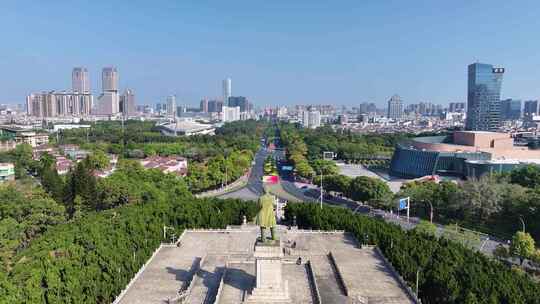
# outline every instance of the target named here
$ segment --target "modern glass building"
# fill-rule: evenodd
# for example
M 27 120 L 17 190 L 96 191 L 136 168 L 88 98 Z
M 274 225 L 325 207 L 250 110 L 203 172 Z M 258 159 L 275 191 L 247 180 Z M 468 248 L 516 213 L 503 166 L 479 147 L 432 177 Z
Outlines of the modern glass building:
M 506 120 L 517 120 L 521 118 L 521 107 L 522 103 L 521 100 L 513 99 L 506 99 L 501 101 L 501 119 Z
M 500 94 L 503 76 L 504 72 L 504 68 L 494 68 L 491 64 L 475 63 L 468 66 L 468 84 L 467 107 L 466 129 L 476 131 L 493 131 L 498 129 L 500 125 Z
M 421 137 L 408 139 L 397 144 L 390 165 L 390 175 L 405 178 L 415 178 L 434 175 L 453 176 L 464 178 L 479 178 L 487 174 L 507 172 L 520 167 L 530 165 L 540 166 L 540 151 L 532 150 L 521 147 L 514 147 L 513 139 L 510 134 L 484 131 L 455 131 L 452 135 Z
M 443 175 L 464 177 L 466 170 L 466 161 L 473 160 L 487 160 L 491 159 L 491 154 L 482 152 L 469 152 L 465 151 L 457 152 L 441 151 L 434 149 L 419 149 L 414 142 L 406 142 L 397 143 L 390 165 L 390 175 L 405 178 L 416 178 L 431 175 Z M 451 142 L 451 136 L 435 136 L 431 137 L 422 137 L 413 139 L 416 143 L 427 144 L 435 146 L 438 144 L 446 144 Z
M 527 100 L 529 101 L 525 101 L 524 104 L 523 113 L 525 120 L 532 120 L 533 116 L 538 115 L 539 109 L 539 107 L 538 100 Z

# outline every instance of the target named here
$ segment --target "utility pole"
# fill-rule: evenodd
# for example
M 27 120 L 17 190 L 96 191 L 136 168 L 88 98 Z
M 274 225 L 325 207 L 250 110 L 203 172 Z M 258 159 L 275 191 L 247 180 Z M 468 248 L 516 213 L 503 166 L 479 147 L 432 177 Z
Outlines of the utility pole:
M 434 213 L 433 206 L 431 202 L 429 202 L 430 206 L 430 222 L 433 223 L 433 217 Z
M 522 226 L 522 230 L 524 234 L 525 232 L 525 223 L 522 217 L 523 216 L 519 216 L 519 221 L 520 219 Z

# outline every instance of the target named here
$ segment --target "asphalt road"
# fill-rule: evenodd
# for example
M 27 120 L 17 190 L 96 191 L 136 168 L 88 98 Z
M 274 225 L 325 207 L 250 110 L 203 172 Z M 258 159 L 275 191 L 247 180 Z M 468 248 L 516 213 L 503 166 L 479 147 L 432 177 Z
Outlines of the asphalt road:
M 264 161 L 269 154 L 265 147 L 263 147 L 255 154 L 254 159 L 255 164 L 253 165 L 247 184 L 243 187 L 237 190 L 218 196 L 220 198 L 235 198 L 245 200 L 255 200 L 264 193 L 262 181 Z

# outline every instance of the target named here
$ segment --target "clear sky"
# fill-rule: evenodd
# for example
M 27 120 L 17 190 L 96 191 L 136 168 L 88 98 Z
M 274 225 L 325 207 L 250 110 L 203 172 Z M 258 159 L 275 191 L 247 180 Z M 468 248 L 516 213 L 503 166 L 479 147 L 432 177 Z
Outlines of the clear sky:
M 167 94 L 177 94 L 180 103 L 195 104 L 204 96 L 221 96 L 221 80 L 228 76 L 232 78 L 232 94 L 247 96 L 258 106 L 279 104 L 326 103 L 352 106 L 364 101 L 372 101 L 382 106 L 393 93 L 400 94 L 406 103 L 425 101 L 444 103 L 466 100 L 466 66 L 476 60 L 506 67 L 501 96 L 526 99 L 540 97 L 540 4 L 537 0 L 528 1 L 462 0 L 449 1 L 317 0 L 229 1 L 183 0 L 166 1 L 154 0 L 81 0 L 0 0 L 0 22 L 2 42 L 0 49 L 0 102 L 22 103 L 26 95 L 34 91 L 70 89 L 71 85 L 71 69 L 75 66 L 86 66 L 91 74 L 93 93 L 98 94 L 101 89 L 100 76 L 102 66 L 113 65 L 119 68 L 121 88 L 134 88 L 138 104 L 164 101 Z

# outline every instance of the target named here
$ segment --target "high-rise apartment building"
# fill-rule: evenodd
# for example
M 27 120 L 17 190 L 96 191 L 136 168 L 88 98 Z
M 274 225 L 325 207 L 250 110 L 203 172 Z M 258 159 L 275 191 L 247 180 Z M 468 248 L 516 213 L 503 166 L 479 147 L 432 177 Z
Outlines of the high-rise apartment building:
M 394 95 L 388 100 L 388 104 L 387 117 L 390 119 L 398 120 L 402 118 L 403 114 L 403 104 L 400 96 L 398 95 Z
M 236 121 L 240 120 L 240 107 L 237 106 L 233 107 L 223 106 L 222 111 L 223 109 L 223 122 L 229 122 Z
M 86 67 L 74 67 L 72 73 L 72 88 L 73 92 L 76 92 L 86 94 L 90 93 L 90 82 L 89 75 L 88 71 Z
M 240 96 L 232 96 L 228 98 L 229 102 L 229 106 L 232 107 L 236 107 L 236 106 L 240 107 L 240 112 L 250 112 L 252 109 L 251 105 L 249 101 L 246 97 Z
M 27 111 L 28 115 L 38 117 L 64 117 L 85 116 L 90 115 L 93 103 L 93 96 L 90 94 L 84 94 L 77 92 L 65 92 L 67 91 L 59 92 L 52 91 L 50 92 L 34 93 L 27 96 Z
M 364 102 L 365 103 L 361 103 L 359 107 L 359 114 L 375 113 L 377 110 L 376 106 L 374 103 L 370 103 Z
M 321 126 L 321 115 L 320 111 L 311 109 L 312 110 L 306 110 L 302 111 L 302 124 L 304 128 L 317 128 Z
M 104 92 L 113 91 L 118 92 L 118 79 L 119 77 L 118 72 L 116 67 L 104 67 L 102 71 L 102 91 Z
M 94 114 L 99 115 L 115 115 L 120 112 L 120 98 L 118 92 L 118 80 L 119 76 L 116 67 L 105 67 L 102 71 L 102 94 L 98 97 L 98 101 L 94 109 Z
M 203 98 L 200 102 L 200 111 L 204 113 L 208 113 L 209 111 L 209 102 L 207 98 Z
M 219 100 L 210 100 L 208 103 L 208 112 L 213 113 L 217 113 L 222 112 L 223 104 L 223 102 Z
M 521 100 L 513 99 L 506 99 L 501 101 L 501 119 L 506 120 L 517 120 L 521 118 L 521 107 L 522 103 Z
M 465 103 L 463 102 L 450 102 L 449 105 L 449 112 L 464 112 L 465 110 Z
M 126 89 L 122 95 L 120 97 L 120 113 L 121 111 L 124 116 L 133 116 L 137 113 L 136 109 L 135 96 L 132 90 L 130 89 Z
M 523 113 L 524 119 L 528 121 L 532 121 L 533 116 L 535 116 L 539 114 L 539 104 L 538 100 L 529 100 L 524 102 Z
M 225 106 L 229 106 L 229 97 L 233 96 L 232 95 L 232 82 L 231 78 L 225 78 L 227 79 L 223 80 L 222 87 L 223 85 L 223 103 Z
M 477 131 L 494 131 L 499 128 L 501 119 L 500 114 L 500 94 L 504 72 L 504 68 L 497 68 L 490 64 L 475 63 L 468 66 L 468 85 L 467 106 L 466 129 Z
M 167 97 L 167 115 L 171 117 L 175 118 L 177 113 L 176 112 L 177 109 L 176 104 L 176 97 L 175 95 L 171 95 Z

